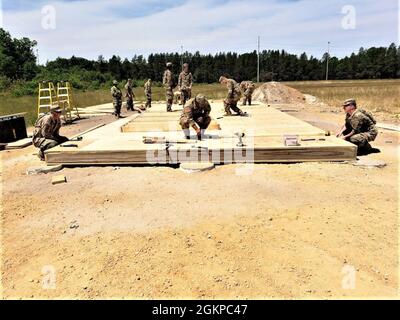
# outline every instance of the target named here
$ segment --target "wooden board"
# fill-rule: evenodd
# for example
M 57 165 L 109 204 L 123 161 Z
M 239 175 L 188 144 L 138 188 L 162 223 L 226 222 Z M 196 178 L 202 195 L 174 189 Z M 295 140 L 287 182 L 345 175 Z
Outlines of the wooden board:
M 140 115 L 134 115 L 126 119 L 122 119 L 84 134 L 82 141 L 73 142 L 79 146 L 75 148 L 67 148 L 57 147 L 46 152 L 46 159 L 49 164 L 82 165 L 103 165 L 136 164 L 150 165 L 165 164 L 175 164 L 191 162 L 209 162 L 217 164 L 230 163 L 294 162 L 319 161 L 347 161 L 356 159 L 356 146 L 335 137 L 325 137 L 325 132 L 304 122 L 272 108 L 267 108 L 263 105 L 253 106 L 246 111 L 250 112 L 251 117 L 224 117 L 214 121 L 222 130 L 207 130 L 205 139 L 199 143 L 196 139 L 185 144 L 180 143 L 162 144 L 143 144 L 143 136 L 154 136 L 166 139 L 170 141 L 182 141 L 183 135 L 178 124 L 181 112 L 168 113 L 163 112 L 165 105 L 153 105 L 152 109 Z M 287 147 L 284 143 L 284 135 L 296 135 L 307 140 L 301 142 L 301 146 Z M 222 103 L 214 103 L 212 117 L 216 119 L 221 117 Z M 238 147 L 238 138 L 234 136 L 234 132 L 245 132 L 244 147 Z
M 187 162 L 211 162 L 216 164 L 227 163 L 252 163 L 275 162 L 297 162 L 320 161 L 346 161 L 355 159 L 356 153 L 356 147 L 344 143 L 340 145 L 332 137 L 323 143 L 304 143 L 300 146 L 294 147 L 285 147 L 283 143 L 271 142 L 262 144 L 258 141 L 254 148 L 250 145 L 244 148 L 235 147 L 236 140 L 223 139 L 220 145 L 213 146 L 209 141 L 202 141 L 209 147 L 202 147 L 198 144 L 188 145 L 174 145 L 167 149 L 165 145 L 145 145 L 138 141 L 131 141 L 130 146 L 126 143 L 120 144 L 108 144 L 95 142 L 78 150 L 54 151 L 47 154 L 48 164 L 81 165 L 95 164 L 100 165 L 123 164 L 147 164 L 151 165 L 162 164 L 175 164 Z
M 26 138 L 16 141 L 17 142 L 8 143 L 5 148 L 6 150 L 21 149 L 29 146 L 32 145 L 32 138 Z

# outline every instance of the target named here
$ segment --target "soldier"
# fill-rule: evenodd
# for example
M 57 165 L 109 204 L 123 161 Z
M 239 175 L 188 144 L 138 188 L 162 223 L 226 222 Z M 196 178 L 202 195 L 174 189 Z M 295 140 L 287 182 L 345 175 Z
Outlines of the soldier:
M 255 90 L 255 86 L 253 82 L 251 81 L 243 81 L 240 85 L 244 95 L 243 104 L 241 105 L 246 106 L 247 102 L 249 103 L 249 106 L 251 106 L 252 100 L 252 95 Z
M 113 85 L 111 89 L 111 93 L 113 98 L 114 114 L 117 118 L 121 118 L 122 97 L 122 91 L 119 89 L 117 80 L 113 80 Z
M 125 86 L 127 103 L 127 111 L 134 111 L 134 100 L 133 100 L 135 96 L 133 91 L 132 80 L 133 79 L 128 79 L 128 81 Z
M 238 84 L 235 80 L 226 78 L 227 77 L 221 76 L 219 80 L 219 81 L 222 85 L 226 85 L 228 89 L 228 94 L 225 100 L 224 101 L 225 112 L 225 116 L 232 116 L 231 109 L 239 115 L 242 116 L 246 116 L 246 112 L 245 114 L 241 109 L 237 107 L 238 101 L 239 101 L 241 97 L 241 93 L 240 88 Z
M 67 142 L 69 139 L 63 136 L 60 136 L 59 131 L 61 127 L 61 121 L 60 119 L 62 111 L 59 107 L 52 107 L 50 110 L 50 114 L 41 117 L 36 121 L 33 136 L 33 143 L 35 147 L 39 148 L 38 156 L 42 162 L 45 160 L 44 152 L 60 144 Z
M 337 136 L 358 146 L 358 155 L 364 155 L 370 153 L 374 151 L 369 143 L 370 141 L 374 141 L 378 135 L 378 131 L 376 127 L 376 121 L 372 115 L 368 112 L 361 109 L 357 109 L 357 105 L 356 100 L 352 99 L 344 101 L 343 108 L 346 115 L 346 120 L 344 125 L 338 133 Z
M 190 64 L 186 63 L 183 66 L 183 70 L 180 74 L 179 76 L 178 85 L 180 89 L 181 95 L 181 102 L 184 106 L 186 102 L 186 101 L 190 99 L 191 99 L 192 92 L 193 78 L 192 73 L 189 72 L 189 65 Z
M 147 108 L 151 108 L 152 98 L 152 80 L 150 79 L 148 79 L 144 86 L 144 91 L 147 101 L 146 99 L 146 103 L 145 107 Z
M 174 81 L 172 72 L 172 68 L 173 64 L 169 61 L 166 65 L 166 70 L 163 77 L 163 84 L 166 91 L 167 112 L 172 112 L 172 107 L 174 95 L 173 96 Z
M 184 132 L 186 139 L 190 139 L 190 127 L 192 127 L 196 132 L 198 138 L 200 141 L 203 135 L 204 137 L 204 132 L 208 127 L 211 121 L 210 115 L 211 107 L 209 103 L 206 98 L 202 95 L 197 95 L 195 98 L 188 100 L 184 107 L 183 112 L 180 119 L 180 124 Z

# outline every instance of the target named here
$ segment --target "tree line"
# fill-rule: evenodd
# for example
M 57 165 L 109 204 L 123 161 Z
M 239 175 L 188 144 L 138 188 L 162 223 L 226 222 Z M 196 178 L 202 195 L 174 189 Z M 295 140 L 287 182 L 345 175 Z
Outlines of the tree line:
M 28 91 L 36 87 L 38 81 L 49 80 L 69 80 L 76 89 L 96 89 L 109 84 L 114 79 L 121 80 L 132 78 L 137 85 L 149 78 L 160 85 L 166 62 L 174 63 L 174 72 L 177 77 L 181 69 L 182 61 L 190 64 L 191 71 L 197 83 L 216 83 L 221 75 L 232 77 L 238 81 L 247 80 L 257 81 L 257 62 L 258 56 L 256 51 L 241 54 L 230 52 L 223 52 L 216 54 L 186 53 L 182 55 L 178 53 L 164 53 L 150 54 L 147 58 L 141 55 L 135 55 L 130 59 L 124 59 L 115 55 L 108 60 L 101 56 L 96 60 L 91 60 L 74 56 L 70 58 L 58 58 L 43 65 L 37 65 L 36 58 L 34 52 L 37 42 L 27 38 L 15 39 L 5 29 L 0 29 L 0 90 L 15 83 L 24 83 Z M 325 79 L 326 63 L 329 57 L 329 79 L 333 80 L 346 79 L 389 79 L 400 78 L 400 49 L 394 43 L 386 47 L 361 48 L 358 52 L 344 58 L 339 58 L 326 54 L 320 59 L 304 53 L 300 55 L 291 54 L 283 50 L 265 50 L 260 53 L 260 82 L 273 81 L 321 80 Z

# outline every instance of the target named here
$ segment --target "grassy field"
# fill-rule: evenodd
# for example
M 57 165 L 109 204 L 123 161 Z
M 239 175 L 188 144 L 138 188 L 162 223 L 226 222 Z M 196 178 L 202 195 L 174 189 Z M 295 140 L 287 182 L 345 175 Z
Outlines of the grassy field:
M 25 118 L 28 125 L 33 125 L 37 117 L 37 96 L 32 96 L 14 97 L 6 93 L 2 93 L 0 96 L 0 115 L 6 115 L 27 112 Z M 85 107 L 112 102 L 112 98 L 108 89 L 102 89 L 104 90 L 90 91 L 78 91 L 74 92 L 74 98 L 75 102 L 78 107 Z M 226 89 L 222 86 L 218 84 L 205 85 L 199 84 L 201 85 L 195 85 L 193 91 L 194 94 L 201 93 L 212 99 L 221 99 L 225 97 L 226 93 Z M 165 100 L 165 92 L 163 88 L 159 87 L 153 87 L 153 100 L 158 101 Z M 145 101 L 144 91 L 143 88 L 135 88 L 136 100 Z
M 400 108 L 400 80 L 360 80 L 358 81 L 323 81 L 313 82 L 309 81 L 303 82 L 286 82 L 285 84 L 297 89 L 303 93 L 312 95 L 319 98 L 322 101 L 331 106 L 339 106 L 347 99 L 354 98 L 358 101 L 358 105 L 366 108 L 374 112 L 383 112 L 391 114 L 399 114 Z
M 317 97 L 324 102 L 331 106 L 340 106 L 345 99 L 352 98 L 356 98 L 360 105 L 370 110 L 392 114 L 396 114 L 398 118 L 400 107 L 400 80 L 364 80 L 359 81 L 327 81 L 305 82 L 285 82 L 285 84 L 293 87 L 306 94 L 309 94 Z M 23 112 L 27 112 L 26 119 L 28 125 L 32 125 L 36 119 L 37 105 L 37 96 L 14 97 L 6 93 L 0 94 L 0 115 L 4 115 Z M 75 92 L 74 97 L 78 107 L 86 107 L 111 102 L 111 97 L 108 89 L 87 92 L 81 91 Z M 210 99 L 221 99 L 225 97 L 226 93 L 226 89 L 222 86 L 218 84 L 200 84 L 194 86 L 193 94 L 201 93 Z M 153 101 L 165 100 L 165 94 L 163 88 L 155 87 L 153 90 Z M 136 99 L 140 101 L 144 101 L 144 95 L 143 88 L 135 88 Z

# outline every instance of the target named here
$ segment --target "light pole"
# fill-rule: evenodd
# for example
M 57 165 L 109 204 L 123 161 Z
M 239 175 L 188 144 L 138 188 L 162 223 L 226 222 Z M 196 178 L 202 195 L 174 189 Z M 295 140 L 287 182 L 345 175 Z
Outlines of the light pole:
M 183 69 L 183 65 L 184 61 L 183 63 L 184 58 L 183 60 L 183 53 L 184 47 L 182 44 L 181 49 L 181 69 Z
M 330 42 L 328 42 L 328 48 L 327 55 L 326 60 L 327 58 L 326 67 L 326 81 L 328 81 L 329 77 L 329 67 L 330 51 Z

